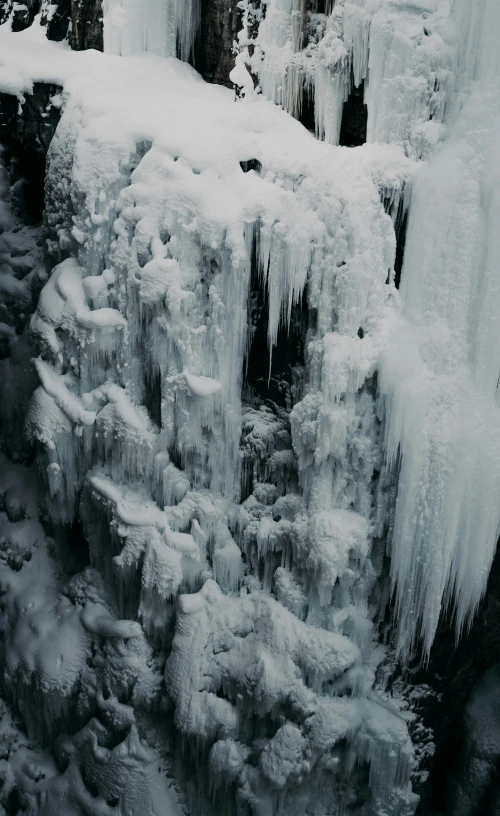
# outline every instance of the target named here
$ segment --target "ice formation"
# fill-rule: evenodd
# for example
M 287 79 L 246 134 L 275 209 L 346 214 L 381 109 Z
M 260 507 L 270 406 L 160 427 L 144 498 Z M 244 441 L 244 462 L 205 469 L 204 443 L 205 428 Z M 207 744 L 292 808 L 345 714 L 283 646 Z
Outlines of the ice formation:
M 458 633 L 471 618 L 485 589 L 499 531 L 500 453 L 497 442 L 500 417 L 497 392 L 500 369 L 497 353 L 496 280 L 498 260 L 495 224 L 498 220 L 498 180 L 494 170 L 498 161 L 499 111 L 498 50 L 491 32 L 497 30 L 500 20 L 496 3 L 474 5 L 457 1 L 454 8 L 459 45 L 454 70 L 454 90 L 449 101 L 448 136 L 415 180 L 402 284 L 404 322 L 388 348 L 381 369 L 380 391 L 387 395 L 387 427 L 386 456 L 391 466 L 398 460 L 399 476 L 391 562 L 399 609 L 400 649 L 408 653 L 421 633 L 428 654 L 444 602 L 455 606 Z M 479 56 L 473 44 L 475 36 L 482 44 Z
M 163 56 L 176 56 L 177 52 L 182 60 L 186 60 L 190 57 L 200 22 L 201 0 L 103 0 L 104 24 L 104 45 L 107 52 L 125 56 L 146 51 Z
M 18 35 L 0 27 L 0 91 L 22 98 L 36 80 L 62 86 L 62 117 L 47 156 L 43 260 L 37 234 L 15 221 L 6 173 L 0 177 L 0 287 L 6 303 L 0 327 L 5 452 L 25 462 L 28 443 L 35 451 L 36 466 L 4 464 L 0 479 L 1 691 L 37 747 L 27 749 L 21 731 L 10 767 L 30 749 L 46 772 L 15 782 L 25 803 L 37 814 L 179 813 L 254 816 L 412 816 L 418 803 L 409 783 L 414 763 L 406 716 L 377 679 L 385 654 L 378 632 L 392 590 L 396 597 L 397 653 L 405 662 L 421 640 L 428 655 L 442 608 L 455 605 L 458 632 L 471 617 L 484 590 L 499 531 L 500 472 L 496 292 L 498 197 L 499 63 L 496 41 L 500 17 L 494 0 L 416 1 L 348 0 L 311 7 L 298 0 L 245 1 L 233 79 L 243 94 L 205 84 L 188 64 L 202 10 L 197 0 L 104 0 L 105 52 L 74 52 L 45 40 L 38 24 Z M 303 360 L 295 360 L 282 407 L 251 386 L 250 357 L 259 327 L 252 301 L 260 291 L 268 356 L 259 362 L 269 382 L 298 309 L 307 309 Z M 367 145 L 338 148 L 345 101 L 362 83 L 368 112 Z M 411 201 L 400 292 L 395 287 L 396 241 Z M 295 120 L 314 96 L 315 136 Z M 84 538 L 90 563 L 81 563 L 69 543 Z
M 269 0 L 261 5 L 250 0 L 244 0 L 244 27 L 239 37 L 240 57 L 258 78 L 259 86 L 266 97 L 281 105 L 294 116 L 300 118 L 305 100 L 313 98 L 316 136 L 338 145 L 344 105 L 352 89 L 362 87 L 368 114 L 367 142 L 399 143 L 414 158 L 426 156 L 438 140 L 444 111 L 445 93 L 449 76 L 449 48 L 442 37 L 448 12 L 447 0 L 423 0 L 411 4 L 378 0 L 339 0 L 320 4 L 323 10 L 318 13 L 318 5 L 292 0 Z

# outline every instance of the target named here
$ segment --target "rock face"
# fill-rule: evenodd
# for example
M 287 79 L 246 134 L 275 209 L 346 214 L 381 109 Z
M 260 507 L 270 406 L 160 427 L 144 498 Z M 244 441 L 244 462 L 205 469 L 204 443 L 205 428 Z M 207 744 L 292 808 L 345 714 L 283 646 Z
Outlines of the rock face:
M 91 48 L 103 51 L 103 25 L 102 0 L 58 0 L 48 17 L 47 26 L 47 38 L 59 41 L 68 38 L 73 50 L 82 50 Z
M 58 0 L 52 3 L 48 3 L 43 0 L 26 0 L 26 2 L 12 2 L 12 0 L 0 0 L 0 24 L 10 18 L 13 31 L 22 31 L 32 24 L 36 14 L 41 13 L 41 23 L 47 26 L 47 37 L 55 41 L 61 41 L 68 38 L 74 50 L 82 50 L 92 48 L 103 51 L 103 33 L 102 0 Z
M 0 138 L 3 144 L 11 142 L 16 143 L 21 149 L 33 152 L 45 156 L 56 129 L 60 117 L 61 97 L 62 88 L 58 85 L 39 82 L 34 82 L 32 93 L 25 93 L 21 104 L 14 96 L 7 94 L 0 94 Z
M 207 81 L 233 87 L 228 77 L 234 65 L 234 50 L 238 32 L 241 28 L 241 12 L 238 0 L 202 0 L 201 7 L 201 20 L 198 37 L 195 44 L 194 65 Z
M 11 3 L 11 9 L 8 9 L 9 3 L 6 4 L 7 9 L 10 13 L 12 17 L 12 31 L 20 31 L 32 24 L 35 15 L 39 10 L 39 0 L 26 0 L 25 2 L 15 3 Z
M 102 0 L 71 0 L 71 47 L 75 50 L 82 50 L 91 48 L 102 51 L 103 49 L 103 23 Z
M 485 698 L 491 699 L 490 689 L 500 686 L 497 666 L 500 661 L 500 553 L 497 552 L 490 575 L 487 590 L 470 630 L 456 643 L 453 622 L 446 618 L 441 620 L 428 667 L 412 674 L 412 683 L 426 685 L 436 693 L 421 699 L 419 707 L 424 723 L 433 730 L 435 746 L 434 758 L 427 766 L 430 772 L 428 780 L 420 789 L 421 801 L 419 812 L 424 816 L 439 814 L 466 814 L 470 816 L 497 812 L 493 809 L 481 809 L 493 794 L 496 786 L 496 773 L 492 770 L 497 760 L 495 742 L 487 733 L 487 729 L 500 732 L 499 722 Z M 488 713 L 487 721 L 480 726 L 486 740 L 490 743 L 491 749 L 489 756 L 474 733 L 478 700 Z M 460 786 L 469 780 L 469 786 L 481 792 L 465 810 L 459 809 Z M 483 758 L 488 771 L 474 778 L 473 765 Z
M 11 182 L 16 185 L 14 194 L 23 219 L 27 224 L 34 224 L 40 221 L 43 208 L 45 172 L 45 157 L 60 118 L 61 93 L 62 88 L 54 84 L 34 82 L 32 93 L 24 93 L 21 103 L 15 96 L 0 93 L 0 142 L 4 148 L 3 160 L 9 165 Z

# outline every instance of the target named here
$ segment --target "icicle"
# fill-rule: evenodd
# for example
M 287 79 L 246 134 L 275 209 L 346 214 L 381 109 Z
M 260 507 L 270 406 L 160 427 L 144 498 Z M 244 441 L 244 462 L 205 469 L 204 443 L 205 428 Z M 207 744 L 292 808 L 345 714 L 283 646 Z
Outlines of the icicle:
M 104 40 L 105 52 L 127 56 L 145 51 L 164 56 L 176 56 L 178 45 L 180 59 L 187 61 L 191 55 L 201 16 L 201 7 L 200 0 L 104 0 Z
M 304 38 L 305 16 L 306 8 L 306 0 L 294 0 L 291 15 L 291 39 L 292 51 L 295 52 L 299 51 L 302 47 Z
M 481 43 L 479 62 L 468 49 L 470 29 L 498 30 L 500 15 L 497 3 L 488 2 L 470 7 L 458 1 L 454 8 L 459 39 L 456 65 L 457 87 L 471 94 L 462 98 L 463 108 L 455 122 L 448 122 L 448 138 L 420 174 L 414 187 L 402 278 L 405 324 L 390 342 L 381 373 L 381 392 L 387 397 L 387 464 L 399 468 L 398 491 L 392 541 L 392 576 L 397 598 L 399 651 L 406 659 L 421 635 L 425 654 L 429 654 L 443 605 L 454 602 L 458 635 L 473 615 L 484 592 L 500 528 L 500 414 L 497 390 L 500 371 L 497 270 L 500 256 L 496 224 L 500 216 L 499 180 L 490 173 L 498 158 L 498 50 L 489 32 Z M 450 115 L 456 113 L 457 105 L 451 105 Z
M 347 100 L 349 92 L 349 73 L 344 64 L 332 68 L 319 64 L 316 71 L 315 80 L 315 124 L 317 137 L 331 144 L 338 144 L 339 140 L 344 102 Z
M 260 228 L 259 243 L 259 255 L 261 273 L 267 286 L 269 301 L 269 320 L 268 333 L 270 353 L 276 342 L 279 328 L 282 323 L 288 327 L 293 304 L 299 302 L 306 283 L 310 260 L 310 244 L 304 241 L 302 234 L 290 234 L 285 224 L 277 222 L 272 226 L 264 225 Z
M 170 4 L 169 13 L 169 26 L 176 32 L 179 49 L 179 54 L 181 59 L 187 61 L 191 54 L 201 18 L 201 0 L 166 0 Z

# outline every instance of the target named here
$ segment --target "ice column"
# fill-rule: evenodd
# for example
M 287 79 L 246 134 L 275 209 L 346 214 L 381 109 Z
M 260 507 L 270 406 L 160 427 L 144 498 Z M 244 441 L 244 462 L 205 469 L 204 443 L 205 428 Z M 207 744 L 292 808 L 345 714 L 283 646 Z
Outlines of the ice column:
M 164 56 L 174 56 L 178 53 L 182 60 L 188 60 L 191 54 L 200 20 L 200 0 L 104 0 L 104 52 L 126 56 L 143 52 L 149 52 Z
M 471 618 L 484 591 L 496 545 L 500 521 L 500 417 L 498 387 L 500 372 L 499 281 L 500 247 L 498 228 L 500 216 L 499 154 L 500 118 L 500 56 L 494 40 L 500 30 L 500 7 L 492 0 L 472 4 L 456 0 L 452 12 L 457 32 L 454 92 L 450 99 L 449 136 L 421 172 L 415 185 L 402 278 L 404 322 L 391 342 L 381 370 L 381 390 L 387 402 L 387 466 L 400 468 L 392 548 L 392 579 L 396 591 L 400 654 L 407 656 L 420 635 L 428 655 L 442 609 L 453 600 L 458 633 Z

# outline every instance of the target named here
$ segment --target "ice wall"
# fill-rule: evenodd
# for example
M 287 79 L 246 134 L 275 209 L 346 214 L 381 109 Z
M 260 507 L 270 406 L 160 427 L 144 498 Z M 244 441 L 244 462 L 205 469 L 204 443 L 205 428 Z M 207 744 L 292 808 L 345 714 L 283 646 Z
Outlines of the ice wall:
M 193 812 L 301 812 L 312 796 L 326 812 L 412 814 L 416 803 L 409 784 L 413 756 L 405 719 L 373 684 L 383 652 L 377 647 L 373 626 L 382 561 L 378 539 L 384 531 L 369 490 L 381 467 L 381 445 L 373 379 L 377 358 L 396 308 L 392 269 L 395 249 L 394 226 L 380 199 L 389 193 L 396 202 L 414 168 L 399 147 L 380 146 L 342 152 L 315 140 L 297 122 L 262 98 L 236 104 L 232 92 L 204 85 L 189 67 L 172 60 L 71 55 L 39 46 L 37 71 L 49 55 L 66 91 L 64 112 L 48 156 L 45 238 L 54 266 L 30 322 L 38 384 L 26 413 L 26 434 L 35 445 L 50 523 L 57 528 L 81 522 L 93 570 L 104 579 L 116 621 L 82 612 L 79 621 L 89 635 L 126 640 L 119 653 L 141 646 L 135 662 L 151 680 L 153 700 L 143 699 L 138 678 L 126 696 L 142 734 L 153 706 L 164 713 L 145 733 L 156 745 L 164 746 L 163 728 L 189 760 L 177 771 Z M 269 350 L 305 292 L 314 317 L 307 343 L 308 373 L 290 416 L 254 398 L 242 405 L 243 364 L 248 343 L 248 298 L 252 271 L 266 291 Z M 164 679 L 156 700 L 158 670 L 165 662 Z M 103 659 L 102 672 L 117 672 L 114 662 Z M 17 47 L 10 56 L 12 66 L 22 59 Z M 95 740 L 84 723 L 82 740 Z M 242 461 L 252 478 L 241 480 Z
M 243 26 L 240 36 L 241 60 L 245 61 L 257 77 L 262 93 L 296 117 L 300 117 L 305 95 L 313 98 L 316 136 L 338 145 L 344 103 L 353 87 L 364 86 L 364 100 L 368 109 L 367 142 L 400 143 L 409 155 L 418 158 L 427 154 L 437 141 L 444 108 L 444 93 L 448 76 L 448 50 L 441 34 L 448 10 L 447 0 L 425 0 L 410 4 L 380 0 L 342 0 L 324 4 L 324 11 L 318 13 L 317 4 L 290 0 L 274 0 L 261 4 L 245 0 Z
M 484 591 L 499 534 L 500 452 L 497 442 L 500 417 L 497 392 L 499 372 L 495 287 L 498 273 L 498 212 L 499 61 L 493 31 L 498 31 L 500 20 L 497 4 L 486 2 L 473 5 L 457 2 L 452 5 L 456 53 L 446 120 L 447 136 L 428 164 L 419 172 L 414 187 L 402 282 L 403 324 L 389 346 L 381 370 L 380 390 L 387 398 L 388 418 L 386 448 L 389 465 L 399 468 L 398 493 L 392 545 L 392 574 L 397 596 L 400 651 L 408 655 L 420 634 L 428 654 L 442 608 L 450 605 L 456 613 L 457 634 L 470 620 Z
M 34 814 L 85 814 L 89 816 L 131 815 L 141 810 L 151 816 L 181 816 L 181 808 L 167 781 L 163 759 L 139 737 L 137 718 L 159 705 L 161 681 L 141 628 L 135 621 L 117 620 L 112 610 L 112 598 L 98 572 L 88 567 L 75 575 L 70 540 L 48 537 L 39 519 L 36 469 L 13 465 L 2 457 L 0 484 L 0 575 L 2 596 L 0 682 L 4 694 L 27 730 L 29 740 L 12 721 L 9 709 L 1 702 L 2 786 L 0 800 L 10 812 L 14 803 Z M 64 547 L 65 557 L 56 559 L 53 552 Z M 52 752 L 40 750 L 40 743 Z
M 104 24 L 104 50 L 108 53 L 126 56 L 146 51 L 163 56 L 178 56 L 183 60 L 188 60 L 192 51 L 200 20 L 201 0 L 103 0 Z
M 316 134 L 327 141 L 338 142 L 344 102 L 351 86 L 364 82 L 364 99 L 368 109 L 367 141 L 399 143 L 409 156 L 428 157 L 443 135 L 442 124 L 452 129 L 432 160 L 420 171 L 412 195 L 412 210 L 401 290 L 405 314 L 401 331 L 389 341 L 381 371 L 381 392 L 388 418 L 384 447 L 389 470 L 399 474 L 391 569 L 397 598 L 400 654 L 408 656 L 421 633 L 428 654 L 441 610 L 456 601 L 457 633 L 471 617 L 485 588 L 498 534 L 498 469 L 496 393 L 498 370 L 495 354 L 495 303 L 490 287 L 495 285 L 496 178 L 498 125 L 497 50 L 498 12 L 490 2 L 476 4 L 427 2 L 411 5 L 377 2 L 338 2 L 323 15 L 291 2 L 276 1 L 259 8 L 248 2 L 240 54 L 258 77 L 263 94 L 299 117 L 304 90 L 315 96 Z

